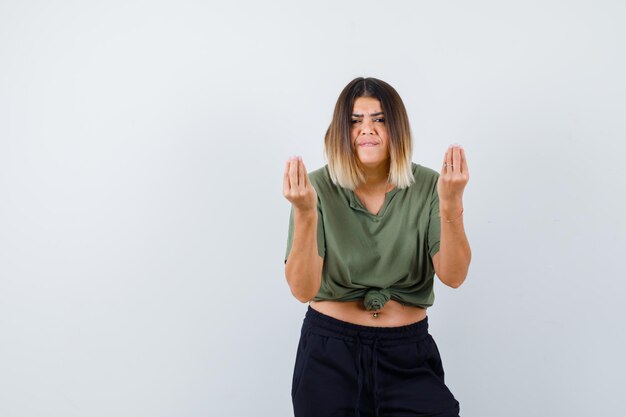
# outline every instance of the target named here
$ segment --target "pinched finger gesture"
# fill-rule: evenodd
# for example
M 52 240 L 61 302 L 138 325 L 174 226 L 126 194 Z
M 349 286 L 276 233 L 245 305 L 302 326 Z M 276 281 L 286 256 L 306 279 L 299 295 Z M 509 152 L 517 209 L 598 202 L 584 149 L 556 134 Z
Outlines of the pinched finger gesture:
M 440 203 L 447 204 L 462 204 L 462 197 L 464 189 L 469 180 L 469 171 L 464 150 L 460 145 L 451 145 L 447 150 L 444 156 L 442 170 L 437 185 L 437 190 L 439 197 Z
M 301 157 L 291 157 L 286 164 L 283 180 L 283 194 L 286 199 L 291 202 L 294 207 L 301 210 L 317 210 L 317 195 L 315 190 L 309 180 L 307 172 Z

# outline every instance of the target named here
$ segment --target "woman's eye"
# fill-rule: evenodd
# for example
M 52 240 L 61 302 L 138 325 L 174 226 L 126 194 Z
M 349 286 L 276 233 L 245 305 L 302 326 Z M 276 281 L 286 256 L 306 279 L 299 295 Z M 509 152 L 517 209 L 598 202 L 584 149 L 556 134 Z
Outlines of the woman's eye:
M 350 123 L 354 124 L 359 122 L 359 120 L 354 119 L 350 121 L 352 122 Z
M 384 123 L 385 121 L 385 119 L 383 118 L 379 118 L 375 119 L 375 123 L 376 122 Z

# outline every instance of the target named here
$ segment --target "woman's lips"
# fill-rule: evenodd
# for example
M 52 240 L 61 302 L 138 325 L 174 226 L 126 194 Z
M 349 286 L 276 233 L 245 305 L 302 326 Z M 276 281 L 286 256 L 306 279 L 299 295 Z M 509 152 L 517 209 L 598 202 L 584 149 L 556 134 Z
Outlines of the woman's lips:
M 364 147 L 370 147 L 378 145 L 378 143 L 370 142 L 362 142 L 364 143 L 360 143 L 359 146 Z

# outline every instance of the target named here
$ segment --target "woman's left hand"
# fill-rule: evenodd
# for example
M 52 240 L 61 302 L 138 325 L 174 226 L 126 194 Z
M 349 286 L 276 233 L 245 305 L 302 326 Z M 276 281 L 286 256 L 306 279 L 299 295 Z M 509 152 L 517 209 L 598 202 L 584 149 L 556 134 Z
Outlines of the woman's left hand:
M 443 164 L 441 174 L 438 180 L 437 187 L 441 210 L 455 210 L 462 209 L 462 198 L 464 189 L 469 180 L 469 171 L 464 150 L 461 145 L 456 144 L 449 146 L 444 156 Z
M 464 151 L 460 145 L 451 145 L 445 153 L 442 170 L 437 183 L 437 190 L 439 198 L 440 232 L 440 250 L 432 258 L 434 268 L 437 275 L 443 283 L 453 288 L 458 288 L 466 278 L 471 258 L 471 250 L 463 226 L 463 203 L 462 198 L 464 189 L 469 180 L 469 172 Z

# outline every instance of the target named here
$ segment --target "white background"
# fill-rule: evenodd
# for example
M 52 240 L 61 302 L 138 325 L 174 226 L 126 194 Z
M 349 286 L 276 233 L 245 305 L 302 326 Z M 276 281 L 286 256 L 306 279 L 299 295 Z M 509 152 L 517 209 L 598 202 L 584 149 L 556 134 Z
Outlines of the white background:
M 467 282 L 456 291 L 436 283 L 436 303 L 429 311 L 431 330 L 440 348 L 448 381 L 465 417 L 590 416 L 625 416 L 626 343 L 623 306 L 625 238 L 624 163 L 626 132 L 626 7 L 622 1 L 239 1 L 0 1 L 0 413 L 1 417 L 50 416 L 292 416 L 290 388 L 298 336 L 306 307 L 291 296 L 282 271 L 290 204 L 281 196 L 283 167 L 289 155 L 300 154 L 311 171 L 323 165 L 322 142 L 338 92 L 355 76 L 375 76 L 396 87 L 409 111 L 415 142 L 414 161 L 438 170 L 447 144 L 459 141 L 467 151 L 471 176 L 465 195 L 465 224 L 474 254 Z

